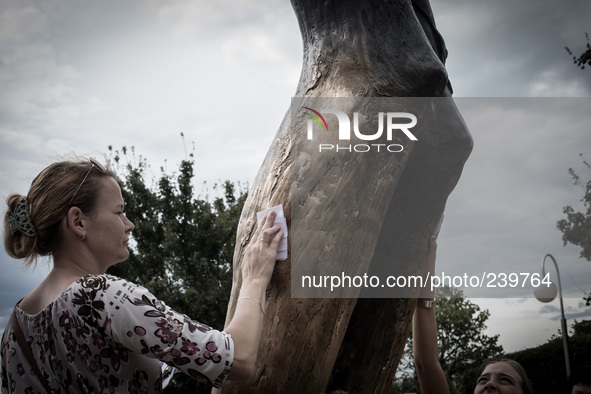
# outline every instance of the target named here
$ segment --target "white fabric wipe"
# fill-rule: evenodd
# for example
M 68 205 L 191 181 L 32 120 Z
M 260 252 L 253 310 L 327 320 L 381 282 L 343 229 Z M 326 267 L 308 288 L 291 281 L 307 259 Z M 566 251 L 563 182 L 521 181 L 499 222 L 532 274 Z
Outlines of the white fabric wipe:
M 262 218 L 270 212 L 273 211 L 277 214 L 276 215 L 273 225 L 280 225 L 283 235 L 279 243 L 277 254 L 277 260 L 282 261 L 286 260 L 288 255 L 288 243 L 287 245 L 288 231 L 286 221 L 282 205 L 277 206 L 273 207 L 257 213 L 257 222 L 259 226 Z

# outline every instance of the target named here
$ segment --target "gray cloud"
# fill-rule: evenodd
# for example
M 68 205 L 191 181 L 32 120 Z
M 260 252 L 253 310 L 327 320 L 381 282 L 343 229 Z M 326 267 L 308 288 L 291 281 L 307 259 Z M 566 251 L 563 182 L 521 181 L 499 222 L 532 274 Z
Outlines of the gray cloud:
M 551 314 L 560 313 L 560 309 L 557 307 L 553 305 L 545 305 L 540 309 L 539 313 L 542 314 Z
M 591 76 L 573 65 L 564 47 L 568 46 L 577 53 L 584 51 L 585 41 L 584 33 L 589 29 L 588 16 L 591 12 L 591 4 L 585 1 L 527 0 L 514 1 L 504 0 L 491 2 L 481 1 L 446 0 L 432 3 L 437 24 L 447 42 L 449 51 L 448 69 L 458 96 L 588 96 L 591 91 Z
M 568 321 L 572 322 L 575 320 L 588 320 L 591 316 L 591 310 L 587 308 L 588 309 L 580 311 L 566 312 L 565 310 L 565 319 Z M 552 320 L 556 321 L 561 319 L 561 315 L 558 315 L 551 318 Z
M 579 262 L 577 248 L 563 247 L 560 233 L 556 228 L 556 222 L 563 217 L 561 208 L 569 203 L 576 206 L 583 192 L 573 185 L 567 170 L 570 166 L 580 169 L 582 164 L 577 152 L 591 145 L 591 138 L 586 131 L 591 120 L 588 114 L 589 98 L 523 98 L 517 99 L 495 98 L 465 99 L 456 99 L 475 140 L 474 150 L 466 165 L 458 186 L 449 199 L 444 227 L 441 232 L 438 253 L 438 268 L 450 274 L 487 272 L 492 274 L 511 273 L 541 274 L 541 261 L 546 253 L 553 253 L 561 268 L 564 296 L 581 297 L 580 288 L 588 288 L 591 281 L 591 271 L 588 263 Z M 506 297 L 533 297 L 531 285 L 517 288 L 504 287 L 496 293 Z M 555 270 L 547 261 L 546 270 L 555 279 Z M 566 275 L 575 277 L 582 282 L 577 287 Z M 484 296 L 468 291 L 467 296 Z

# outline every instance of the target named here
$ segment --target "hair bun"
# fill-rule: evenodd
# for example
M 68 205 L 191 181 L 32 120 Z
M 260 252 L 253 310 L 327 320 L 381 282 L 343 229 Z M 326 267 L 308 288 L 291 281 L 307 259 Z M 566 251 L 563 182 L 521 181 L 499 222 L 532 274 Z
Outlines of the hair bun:
M 17 232 L 20 232 L 24 235 L 30 237 L 35 237 L 35 229 L 30 217 L 28 204 L 27 199 L 23 197 L 18 200 L 14 209 L 13 212 L 8 211 L 7 218 L 12 236 Z
M 5 249 L 10 256 L 17 259 L 30 258 L 34 255 L 35 243 L 35 229 L 30 216 L 29 205 L 26 197 L 19 194 L 13 194 L 8 197 L 6 201 L 8 209 L 4 217 L 4 225 Z

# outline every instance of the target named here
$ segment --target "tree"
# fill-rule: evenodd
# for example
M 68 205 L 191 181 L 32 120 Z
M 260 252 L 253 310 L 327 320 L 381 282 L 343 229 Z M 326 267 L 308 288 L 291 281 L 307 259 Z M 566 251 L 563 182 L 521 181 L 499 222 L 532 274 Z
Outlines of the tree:
M 589 41 L 589 37 L 588 33 L 585 33 L 585 34 L 587 41 L 586 48 L 588 49 L 582 53 L 579 57 L 576 57 L 569 48 L 570 47 L 565 47 L 566 51 L 571 55 L 575 64 L 582 69 L 584 69 L 586 64 L 587 65 L 591 66 L 591 45 Z
M 225 313 L 232 283 L 232 262 L 236 230 L 240 213 L 246 197 L 246 192 L 236 190 L 233 182 L 227 181 L 218 186 L 214 184 L 214 190 L 222 195 L 212 199 L 195 197 L 192 183 L 194 162 L 190 160 L 182 160 L 177 173 L 169 174 L 162 169 L 156 185 L 148 187 L 146 178 L 149 167 L 144 157 L 136 158 L 134 150 L 123 147 L 120 152 L 109 147 L 119 177 L 123 197 L 126 204 L 126 215 L 135 225 L 129 259 L 125 262 L 111 267 L 108 272 L 145 286 L 157 297 L 176 310 L 213 327 L 220 329 L 224 326 Z M 199 387 L 198 392 L 208 393 L 212 389 L 180 374 L 167 389 L 167 393 L 195 392 L 195 386 Z
M 575 172 L 573 168 L 569 168 L 569 172 L 573 179 L 576 186 L 580 187 L 583 191 L 583 196 L 580 200 L 586 210 L 584 212 L 576 211 L 572 206 L 568 205 L 563 208 L 563 212 L 567 218 L 557 221 L 557 228 L 563 233 L 562 238 L 565 246 L 568 243 L 581 247 L 580 257 L 591 262 L 591 179 L 585 182 L 581 180 L 580 176 Z M 585 298 L 587 306 L 591 306 L 591 292 L 589 292 Z M 587 161 L 583 159 L 584 165 L 591 170 L 591 166 Z
M 559 331 L 558 335 L 554 335 L 544 344 L 531 348 L 521 350 L 507 355 L 507 357 L 515 360 L 522 364 L 534 386 L 534 391 L 537 393 L 545 392 L 550 393 L 556 393 L 565 392 L 566 382 L 566 372 L 562 337 Z M 579 322 L 575 321 L 569 334 L 569 347 L 571 354 L 571 364 L 574 369 L 581 366 L 589 365 L 589 360 L 591 360 L 591 321 L 583 321 Z
M 490 316 L 490 312 L 486 309 L 482 310 L 479 306 L 466 299 L 461 290 L 448 287 L 436 289 L 436 311 L 438 338 L 439 361 L 448 380 L 451 393 L 472 393 L 476 379 L 484 362 L 489 359 L 500 356 L 503 352 L 502 346 L 498 344 L 499 335 L 489 336 L 485 334 L 486 322 Z M 397 393 L 402 390 L 420 392 L 412 355 L 412 337 L 409 337 L 405 354 L 405 360 L 401 376 L 395 383 L 401 387 L 392 391 Z

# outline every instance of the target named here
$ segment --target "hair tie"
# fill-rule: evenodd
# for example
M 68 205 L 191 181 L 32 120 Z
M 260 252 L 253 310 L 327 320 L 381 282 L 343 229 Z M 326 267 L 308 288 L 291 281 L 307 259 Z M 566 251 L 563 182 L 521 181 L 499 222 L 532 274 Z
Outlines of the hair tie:
M 18 231 L 27 236 L 32 238 L 36 235 L 35 231 L 34 226 L 31 220 L 28 209 L 28 204 L 26 198 L 21 198 L 17 203 L 14 213 L 8 213 L 8 221 L 10 226 L 11 234 L 12 236 Z

